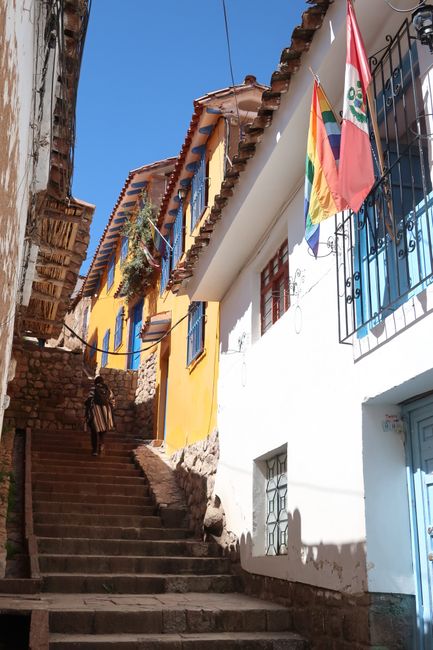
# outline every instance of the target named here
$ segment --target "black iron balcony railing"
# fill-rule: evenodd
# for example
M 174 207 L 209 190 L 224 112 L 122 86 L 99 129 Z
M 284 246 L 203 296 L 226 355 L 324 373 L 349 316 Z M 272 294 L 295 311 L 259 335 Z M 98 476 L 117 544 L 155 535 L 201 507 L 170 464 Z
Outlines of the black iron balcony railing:
M 379 162 L 381 155 L 371 133 L 372 148 L 376 171 L 376 182 L 360 211 L 355 214 L 349 210 L 336 216 L 336 251 L 340 342 L 349 343 L 355 334 L 359 339 L 410 298 L 425 288 L 433 279 L 433 203 L 432 180 L 433 158 L 433 66 L 433 56 L 415 40 L 410 23 L 406 20 L 394 37 L 386 37 L 387 45 L 381 52 L 381 58 L 370 59 L 384 167 Z

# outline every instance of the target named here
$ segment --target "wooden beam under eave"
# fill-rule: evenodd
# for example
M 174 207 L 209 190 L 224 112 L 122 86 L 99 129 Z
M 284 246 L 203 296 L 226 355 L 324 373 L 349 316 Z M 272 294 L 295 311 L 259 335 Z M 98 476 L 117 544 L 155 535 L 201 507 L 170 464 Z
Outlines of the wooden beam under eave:
M 63 326 L 63 322 L 59 321 L 46 319 L 37 317 L 27 316 L 23 316 L 22 319 L 23 322 L 27 322 L 39 323 L 40 325 L 57 327 L 61 327 Z
M 69 287 L 73 288 L 73 285 L 65 279 L 51 278 L 50 276 L 45 276 L 38 274 L 36 274 L 33 280 L 33 283 L 49 284 L 55 287 L 59 287 L 61 288 L 65 287 Z
M 61 255 L 70 257 L 71 259 L 80 263 L 84 260 L 83 256 L 76 253 L 72 250 L 54 246 L 50 245 L 46 243 L 40 243 L 40 252 L 46 255 Z
M 37 268 L 38 266 L 48 270 L 64 270 L 69 268 L 69 265 L 50 261 L 51 262 L 45 262 L 39 258 L 36 263 Z
M 50 219 L 68 222 L 73 223 L 80 223 L 83 217 L 67 214 L 63 212 L 58 212 L 47 209 L 45 209 L 42 214 L 42 218 Z
M 46 294 L 39 291 L 37 291 L 33 290 L 30 297 L 33 300 L 39 300 L 51 303 L 55 303 L 59 301 L 61 297 L 57 297 L 50 294 Z

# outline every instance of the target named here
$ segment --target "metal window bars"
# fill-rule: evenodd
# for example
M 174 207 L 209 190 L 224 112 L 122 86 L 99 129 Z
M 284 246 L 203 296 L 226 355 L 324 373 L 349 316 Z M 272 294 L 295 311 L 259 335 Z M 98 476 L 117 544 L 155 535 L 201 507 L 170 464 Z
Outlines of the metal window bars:
M 174 270 L 176 266 L 183 253 L 183 223 L 184 219 L 183 210 L 183 203 L 181 199 L 177 212 L 176 217 L 174 222 L 173 231 L 173 240 L 172 259 L 171 266 Z
M 287 453 L 276 455 L 266 460 L 266 555 L 278 555 L 287 553 L 288 531 L 287 490 Z
M 192 302 L 189 309 L 187 343 L 187 366 L 198 357 L 204 349 L 204 302 Z
M 385 165 L 383 176 L 379 171 L 377 150 L 371 128 L 372 148 L 376 171 L 376 182 L 358 214 L 348 211 L 336 216 L 336 254 L 339 330 L 339 342 L 349 343 L 354 335 L 361 338 L 408 299 L 426 287 L 433 279 L 432 239 L 433 235 L 433 203 L 432 180 L 433 154 L 433 72 L 422 70 L 421 46 L 416 42 L 409 23 L 406 19 L 394 37 L 386 36 L 387 45 L 381 52 L 381 58 L 372 57 L 370 61 L 379 130 Z
M 200 159 L 197 170 L 192 179 L 191 196 L 191 232 L 193 231 L 201 216 L 205 208 L 206 196 L 206 153 L 203 152 Z

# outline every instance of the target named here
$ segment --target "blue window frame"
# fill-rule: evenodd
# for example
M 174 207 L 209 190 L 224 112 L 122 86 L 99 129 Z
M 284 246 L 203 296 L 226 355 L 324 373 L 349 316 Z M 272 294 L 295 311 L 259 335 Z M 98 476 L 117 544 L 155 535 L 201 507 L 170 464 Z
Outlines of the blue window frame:
M 183 211 L 183 203 L 181 200 L 179 206 L 174 224 L 173 231 L 173 239 L 172 262 L 171 266 L 173 270 L 175 268 L 179 260 L 182 255 L 184 246 L 183 233 L 183 224 L 184 220 Z
M 118 312 L 116 318 L 115 324 L 114 347 L 115 351 L 122 343 L 123 332 L 124 310 L 122 306 Z
M 170 250 L 168 246 L 166 246 L 165 250 L 161 258 L 161 274 L 160 293 L 161 296 L 165 290 L 167 286 L 170 275 L 170 265 L 171 259 Z
M 204 302 L 192 302 L 189 308 L 187 343 L 187 365 L 190 365 L 202 352 L 204 348 L 204 325 L 205 321 L 204 316 Z
M 109 262 L 107 278 L 107 291 L 109 291 L 112 286 L 114 282 L 115 266 L 115 255 L 113 254 L 110 258 Z
M 129 241 L 127 236 L 123 236 L 121 241 L 120 260 L 122 264 L 126 258 L 128 254 Z
M 90 345 L 89 352 L 88 351 L 89 360 L 92 361 L 95 359 L 96 353 L 97 343 L 97 339 L 96 336 Z
M 107 365 L 108 359 L 109 342 L 110 338 L 110 329 L 108 329 L 105 333 L 103 338 L 102 349 L 104 350 L 102 353 L 101 363 L 101 367 L 105 367 Z
M 191 230 L 192 232 L 200 219 L 205 208 L 206 198 L 206 153 L 203 152 L 196 172 L 192 179 L 191 194 Z

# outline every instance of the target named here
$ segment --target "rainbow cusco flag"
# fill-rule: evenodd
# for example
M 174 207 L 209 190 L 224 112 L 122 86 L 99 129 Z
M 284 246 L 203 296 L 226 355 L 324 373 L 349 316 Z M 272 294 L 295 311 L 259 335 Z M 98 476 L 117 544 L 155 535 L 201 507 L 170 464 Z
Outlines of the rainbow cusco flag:
M 320 222 L 348 207 L 346 203 L 339 193 L 338 164 L 339 163 L 341 134 L 340 129 L 330 104 L 320 84 L 315 79 L 313 91 L 308 139 L 306 163 L 305 192 L 304 212 L 305 216 L 305 238 L 314 255 L 317 256 L 319 240 Z

